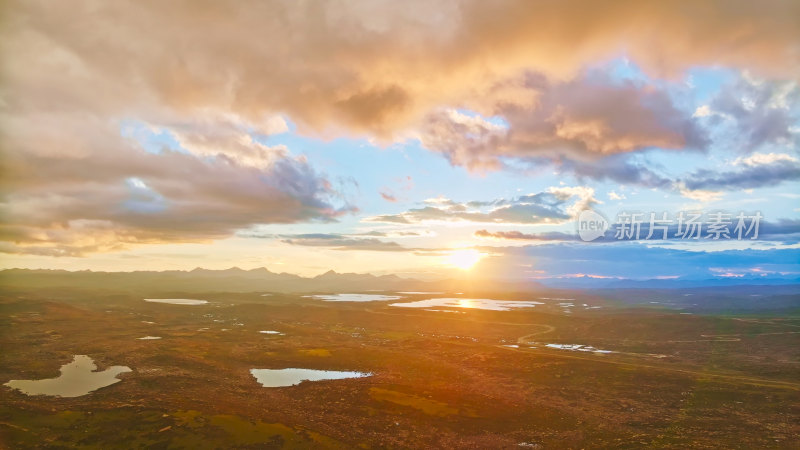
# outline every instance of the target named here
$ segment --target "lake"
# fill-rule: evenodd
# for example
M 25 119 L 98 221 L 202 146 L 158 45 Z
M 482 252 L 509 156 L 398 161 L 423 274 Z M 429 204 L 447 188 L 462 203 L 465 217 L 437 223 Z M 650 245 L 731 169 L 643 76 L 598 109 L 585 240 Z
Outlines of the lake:
M 355 378 L 359 378 L 371 376 L 371 373 L 351 371 L 336 371 L 290 368 L 284 369 L 251 369 L 250 372 L 263 387 L 285 387 L 297 385 L 304 381 L 314 381 Z
M 205 300 L 189 299 L 143 299 L 147 302 L 158 303 L 172 304 L 179 305 L 199 305 L 206 304 L 209 302 Z
M 604 354 L 609 353 L 614 353 L 613 351 L 607 350 L 598 349 L 594 347 L 586 345 L 578 344 L 545 344 L 546 347 L 551 348 L 572 351 L 576 351 L 598 353 Z
M 398 294 L 415 295 L 438 295 L 445 294 L 445 292 L 430 292 L 410 291 L 405 291 L 403 292 L 398 292 Z
M 84 355 L 75 355 L 72 362 L 61 366 L 60 370 L 61 374 L 57 378 L 37 380 L 12 380 L 4 384 L 28 395 L 44 395 L 64 397 L 75 397 L 82 396 L 101 388 L 117 383 L 121 380 L 116 377 L 120 374 L 133 371 L 127 366 L 113 366 L 103 371 L 94 372 L 98 369 L 91 357 Z
M 351 294 L 312 295 L 305 296 L 305 297 L 318 299 L 319 300 L 334 302 L 359 302 L 382 301 L 396 300 L 402 298 L 401 296 L 374 294 Z
M 543 304 L 544 303 L 533 301 L 518 301 L 485 299 L 460 298 L 435 298 L 405 303 L 394 303 L 389 306 L 398 307 L 420 308 L 443 307 L 450 307 L 502 311 L 509 311 L 516 308 L 528 308 Z

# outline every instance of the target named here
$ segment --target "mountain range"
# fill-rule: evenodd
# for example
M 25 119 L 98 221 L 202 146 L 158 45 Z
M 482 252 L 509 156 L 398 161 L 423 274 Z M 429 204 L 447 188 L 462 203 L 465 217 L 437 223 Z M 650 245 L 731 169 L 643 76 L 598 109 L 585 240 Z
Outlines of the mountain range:
M 575 278 L 557 278 L 533 281 L 515 280 L 480 280 L 473 278 L 449 279 L 426 281 L 394 275 L 380 275 L 349 273 L 338 273 L 332 270 L 314 277 L 304 277 L 294 274 L 273 272 L 265 268 L 246 270 L 234 267 L 226 270 L 213 270 L 198 268 L 191 270 L 113 272 L 28 269 L 8 269 L 0 271 L 0 286 L 8 288 L 106 288 L 115 290 L 197 292 L 276 292 L 281 293 L 395 291 L 460 291 L 469 288 L 487 291 L 524 291 L 554 289 L 594 290 L 599 289 L 674 289 L 708 287 L 724 287 L 746 285 L 800 285 L 800 278 L 781 278 L 747 277 L 731 279 L 656 279 L 650 280 Z

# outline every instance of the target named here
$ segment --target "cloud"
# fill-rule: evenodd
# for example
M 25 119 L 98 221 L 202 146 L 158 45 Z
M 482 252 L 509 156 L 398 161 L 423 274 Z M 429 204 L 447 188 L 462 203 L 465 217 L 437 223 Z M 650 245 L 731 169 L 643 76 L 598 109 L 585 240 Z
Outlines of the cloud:
M 572 241 L 577 240 L 577 235 L 561 232 L 527 233 L 523 233 L 519 231 L 504 231 L 490 232 L 484 229 L 475 231 L 474 236 L 481 239 L 510 240 L 525 241 Z
M 246 119 L 228 114 L 207 114 L 201 116 L 170 123 L 161 128 L 150 125 L 156 132 L 169 133 L 183 149 L 199 157 L 223 157 L 234 161 L 242 165 L 267 168 L 277 159 L 285 158 L 289 153 L 289 149 L 282 145 L 270 147 L 259 142 L 256 137 L 282 133 L 288 131 L 288 126 L 281 116 L 265 118 L 258 124 L 250 123 Z
M 0 52 L 8 62 L 0 67 L 0 171 L 2 251 L 73 256 L 139 244 L 218 239 L 256 224 L 331 220 L 355 209 L 326 177 L 287 147 L 265 144 L 262 137 L 286 131 L 290 119 L 302 134 L 366 136 L 380 140 L 404 139 L 417 133 L 430 148 L 470 168 L 500 168 L 504 157 L 546 161 L 580 176 L 658 186 L 664 179 L 625 156 L 655 146 L 671 149 L 703 148 L 705 135 L 694 118 L 655 85 L 613 82 L 584 68 L 624 53 L 650 75 L 669 78 L 699 64 L 747 68 L 766 78 L 797 78 L 800 3 L 773 1 L 750 3 L 677 1 L 620 3 L 507 1 L 502 7 L 478 0 L 442 2 L 188 2 L 9 1 L 3 5 Z M 571 213 L 554 192 L 538 198 L 501 206 L 435 205 L 375 220 L 402 223 L 430 220 L 529 223 L 565 220 Z M 779 86 L 761 103 L 761 91 L 753 87 L 754 105 L 775 105 L 763 117 L 722 97 L 709 106 L 747 126 L 749 143 L 785 140 L 783 102 L 792 105 L 794 93 Z M 150 130 L 147 141 L 121 132 L 132 121 Z
M 666 217 L 672 222 L 667 223 L 667 239 L 662 239 L 664 235 L 663 226 L 659 220 L 662 214 L 654 213 L 655 226 L 650 236 L 650 214 L 643 214 L 640 218 L 638 238 L 635 233 L 629 238 L 617 239 L 616 234 L 621 219 L 616 217 L 604 237 L 587 245 L 606 244 L 620 245 L 633 241 L 656 243 L 668 240 L 672 241 L 687 242 L 677 235 L 678 231 L 677 217 L 673 216 Z M 517 230 L 492 232 L 485 229 L 475 231 L 474 236 L 479 239 L 518 241 L 562 242 L 582 242 L 576 234 L 553 231 L 552 232 L 526 233 Z M 776 221 L 759 220 L 758 241 L 778 242 L 785 245 L 791 245 L 800 242 L 800 220 L 792 219 L 783 219 Z M 738 223 L 738 213 L 728 213 L 721 218 L 730 222 L 727 227 L 731 239 L 737 239 L 737 233 L 735 229 Z M 742 232 L 742 240 L 748 240 L 753 236 L 754 232 L 746 233 L 753 220 L 749 214 L 745 214 Z M 708 224 L 712 219 L 706 216 L 702 218 L 703 226 L 701 230 L 701 239 L 708 239 L 709 232 Z M 691 216 L 686 215 L 684 220 L 688 220 Z M 685 223 L 681 230 L 687 230 Z
M 691 174 L 682 181 L 687 193 L 700 190 L 729 189 L 747 189 L 778 185 L 783 182 L 800 180 L 800 160 L 788 154 L 777 154 L 773 153 L 765 154 L 757 153 L 748 157 L 736 159 L 733 164 L 736 168 L 732 170 L 717 171 L 702 169 Z
M 697 108 L 693 114 L 693 117 L 707 117 L 711 115 L 712 115 L 712 113 L 708 105 L 702 105 Z
M 384 191 L 380 191 L 379 193 L 382 198 L 387 201 L 393 203 L 398 201 L 396 197 L 393 195 Z
M 704 132 L 696 123 L 690 112 L 679 110 L 666 92 L 653 86 L 637 84 L 632 81 L 616 82 L 601 73 L 590 72 L 567 82 L 550 82 L 541 76 L 528 74 L 515 84 L 517 98 L 483 98 L 481 108 L 502 119 L 504 123 L 496 123 L 479 115 L 468 115 L 448 108 L 429 114 L 421 125 L 420 139 L 424 147 L 444 154 L 452 164 L 467 167 L 474 170 L 497 169 L 503 166 L 502 158 L 541 159 L 561 159 L 593 160 L 606 155 L 635 152 L 653 148 L 703 150 L 708 142 Z
M 612 181 L 618 183 L 628 185 L 636 185 L 651 188 L 669 188 L 674 184 L 673 180 L 655 171 L 648 162 L 631 154 L 619 154 L 607 156 L 593 161 L 584 161 L 561 158 L 554 161 L 557 172 L 565 174 L 573 174 L 580 180 Z
M 402 193 L 412 190 L 414 186 L 414 182 L 412 177 L 407 175 L 403 177 L 396 177 L 391 180 L 393 187 L 383 186 L 379 191 L 379 195 L 387 202 L 395 203 L 405 199 L 402 195 Z
M 717 201 L 721 199 L 723 195 L 723 192 L 694 188 L 695 189 L 688 188 L 684 182 L 679 182 L 677 185 L 679 191 L 682 196 L 703 203 L 709 203 Z
M 733 165 L 742 165 L 750 167 L 753 167 L 778 163 L 782 163 L 795 164 L 799 162 L 797 158 L 787 154 L 770 153 L 766 154 L 762 153 L 756 153 L 747 157 L 741 157 L 734 160 Z
M 623 200 L 627 197 L 623 194 L 619 194 L 613 190 L 608 193 L 608 198 L 611 200 L 617 201 L 618 200 Z
M 314 233 L 292 234 L 273 234 L 252 229 L 239 232 L 237 236 L 265 239 L 275 239 L 288 245 L 314 247 L 323 247 L 328 249 L 344 251 L 351 250 L 365 251 L 412 252 L 420 249 L 406 247 L 396 242 L 382 240 L 377 238 L 392 238 L 397 239 L 432 236 L 433 234 L 425 231 L 393 230 L 380 231 L 376 230 L 359 233 Z
M 464 203 L 458 203 L 448 199 L 438 198 L 426 201 L 426 206 L 409 210 L 399 214 L 382 215 L 365 218 L 365 222 L 412 224 L 435 221 L 456 222 L 530 224 L 550 223 L 555 224 L 564 222 L 574 216 L 582 210 L 598 203 L 594 196 L 594 189 L 579 186 L 577 187 L 553 187 L 543 192 L 526 195 L 510 199 L 498 199 L 490 201 L 472 201 Z
M 567 213 L 572 217 L 577 217 L 581 211 L 591 208 L 600 203 L 604 203 L 594 198 L 594 189 L 584 186 L 575 186 L 573 187 L 563 186 L 548 188 L 546 192 L 554 195 L 560 201 L 565 202 L 575 198 L 576 200 L 573 204 L 567 207 Z
M 379 231 L 375 230 L 356 234 L 353 235 L 357 236 L 366 236 L 385 237 L 398 238 L 421 237 L 428 237 L 435 236 L 435 233 L 427 230 L 417 231 L 411 231 L 405 230 L 396 229 L 392 230 Z
M 301 234 L 284 236 L 281 240 L 285 244 L 316 247 L 324 247 L 336 250 L 386 251 L 412 251 L 395 242 L 388 242 L 373 238 L 361 238 L 338 234 Z
M 798 4 L 789 1 L 739 2 L 733 7 L 726 1 L 627 2 L 611 5 L 588 1 L 547 3 L 507 0 L 500 6 L 476 0 L 440 2 L 349 1 L 332 3 L 229 1 L 200 5 L 190 1 L 99 4 L 87 1 L 56 5 L 41 1 L 14 1 L 5 7 L 1 52 L 16 64 L 3 70 L 7 91 L 39 92 L 37 101 L 65 105 L 77 101 L 90 109 L 117 110 L 153 102 L 183 112 L 203 107 L 231 110 L 249 118 L 281 111 L 303 127 L 320 131 L 336 128 L 385 136 L 415 122 L 443 104 L 458 105 L 479 94 L 490 94 L 497 99 L 516 98 L 514 87 L 497 85 L 526 71 L 540 72 L 553 79 L 569 79 L 593 63 L 621 55 L 621 51 L 650 74 L 672 77 L 700 64 L 753 69 L 766 76 L 784 77 L 797 72 Z M 607 133 L 592 116 L 566 115 L 556 119 L 561 138 L 607 152 L 645 143 L 680 143 L 672 128 L 643 116 L 641 123 L 658 134 L 644 139 L 612 132 L 625 124 L 615 122 Z
M 788 244 L 800 242 L 800 219 L 782 219 L 774 222 L 765 222 L 760 226 L 759 235 L 759 239 L 782 242 Z
M 72 113 L 32 111 L 15 126 L 4 130 L 4 156 L 0 162 L 4 176 L 0 182 L 2 192 L 0 240 L 7 242 L 1 249 L 6 252 L 80 256 L 87 253 L 122 249 L 132 245 L 171 242 L 198 242 L 227 237 L 239 229 L 262 223 L 290 223 L 304 221 L 328 221 L 353 210 L 326 178 L 315 170 L 304 158 L 294 156 L 284 149 L 260 148 L 261 157 L 248 161 L 234 156 L 220 143 L 219 152 L 199 154 L 185 149 L 163 149 L 157 153 L 147 152 L 138 142 L 121 137 L 117 124 L 98 118 L 82 118 L 79 122 Z
M 795 77 L 789 81 L 757 79 L 745 73 L 720 91 L 703 111 L 710 122 L 719 127 L 724 127 L 724 142 L 730 141 L 729 146 L 743 153 L 755 152 L 767 145 L 796 148 L 800 141 L 797 131 L 792 131 L 800 119 L 800 90 Z

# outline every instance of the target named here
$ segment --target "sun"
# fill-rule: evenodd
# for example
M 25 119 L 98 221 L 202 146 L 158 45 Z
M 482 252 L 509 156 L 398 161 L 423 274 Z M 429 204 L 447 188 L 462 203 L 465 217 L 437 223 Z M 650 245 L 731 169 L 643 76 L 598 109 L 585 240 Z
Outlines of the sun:
M 475 305 L 471 299 L 459 299 L 458 302 L 458 306 L 462 308 L 475 308 Z
M 473 249 L 459 249 L 451 252 L 447 258 L 447 263 L 452 266 L 456 267 L 463 270 L 470 270 L 475 264 L 481 260 L 484 255 L 478 251 Z

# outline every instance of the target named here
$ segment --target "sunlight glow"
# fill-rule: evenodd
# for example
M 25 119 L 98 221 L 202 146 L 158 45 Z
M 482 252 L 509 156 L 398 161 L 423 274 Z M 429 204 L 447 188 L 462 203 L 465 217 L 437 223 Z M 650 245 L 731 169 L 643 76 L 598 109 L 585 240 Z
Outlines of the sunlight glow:
M 478 251 L 473 249 L 460 249 L 451 252 L 447 259 L 448 264 L 463 270 L 470 270 L 484 255 Z
M 458 306 L 464 308 L 474 308 L 475 306 L 471 300 L 472 299 L 459 299 L 458 302 Z

